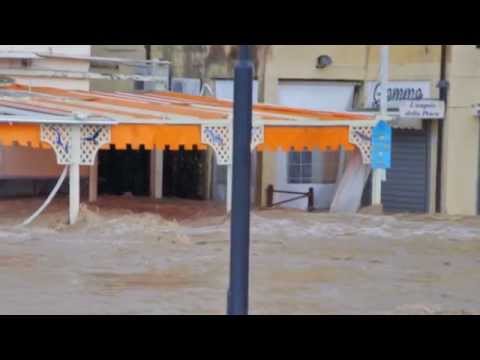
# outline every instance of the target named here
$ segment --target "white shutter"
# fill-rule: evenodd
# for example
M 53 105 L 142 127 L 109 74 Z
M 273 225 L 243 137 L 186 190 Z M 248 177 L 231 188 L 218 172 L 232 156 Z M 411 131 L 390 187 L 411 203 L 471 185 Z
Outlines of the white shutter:
M 346 111 L 352 109 L 355 89 L 355 84 L 350 83 L 332 82 L 296 81 L 281 81 L 278 90 L 278 103 L 285 106 L 298 107 L 316 110 Z
M 227 80 L 215 80 L 215 94 L 218 99 L 233 100 L 234 94 L 234 81 L 229 79 Z M 252 99 L 253 103 L 258 103 L 258 81 L 254 80 L 253 84 Z

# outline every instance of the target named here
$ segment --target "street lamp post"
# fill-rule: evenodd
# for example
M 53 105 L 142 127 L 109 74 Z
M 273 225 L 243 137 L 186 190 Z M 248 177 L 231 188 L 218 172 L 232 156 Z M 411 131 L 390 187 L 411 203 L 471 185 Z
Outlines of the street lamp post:
M 228 315 L 248 315 L 249 269 L 250 233 L 250 187 L 251 163 L 252 104 L 253 65 L 251 61 L 250 49 L 249 45 L 241 45 L 239 59 L 235 67 L 234 98 L 233 141 L 233 172 L 232 195 L 231 224 L 230 279 L 228 294 L 228 306 L 227 311 Z
M 380 57 L 380 75 L 379 73 L 381 88 L 380 109 L 380 113 L 383 117 L 388 115 L 388 89 L 389 73 L 390 51 L 388 45 L 382 45 L 381 50 Z M 372 205 L 382 205 L 382 182 L 386 180 L 386 169 L 374 169 L 372 175 Z

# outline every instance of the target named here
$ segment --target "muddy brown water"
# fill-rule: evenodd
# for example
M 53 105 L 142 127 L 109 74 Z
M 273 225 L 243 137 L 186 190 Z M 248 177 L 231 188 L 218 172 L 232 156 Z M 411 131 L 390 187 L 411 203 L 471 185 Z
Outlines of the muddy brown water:
M 66 225 L 66 199 L 57 199 L 33 225 L 23 229 L 17 226 L 41 204 L 41 199 L 0 201 L 0 314 L 225 314 L 228 279 L 229 249 L 229 223 L 220 204 L 193 201 L 136 199 L 129 197 L 103 197 L 94 205 L 83 205 L 78 223 L 71 227 Z M 284 210 L 254 211 L 251 218 L 251 285 L 250 308 L 252 314 L 479 314 L 480 218 L 400 214 L 393 216 L 375 214 L 335 215 Z

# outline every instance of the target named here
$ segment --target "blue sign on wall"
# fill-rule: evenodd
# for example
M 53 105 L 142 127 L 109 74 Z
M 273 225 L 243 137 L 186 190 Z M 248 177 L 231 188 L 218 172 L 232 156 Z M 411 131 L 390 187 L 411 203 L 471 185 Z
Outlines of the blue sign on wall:
M 372 130 L 372 139 L 371 158 L 371 162 L 372 168 L 377 169 L 387 169 L 391 168 L 391 160 L 392 138 L 392 129 L 390 125 L 384 121 L 380 121 Z

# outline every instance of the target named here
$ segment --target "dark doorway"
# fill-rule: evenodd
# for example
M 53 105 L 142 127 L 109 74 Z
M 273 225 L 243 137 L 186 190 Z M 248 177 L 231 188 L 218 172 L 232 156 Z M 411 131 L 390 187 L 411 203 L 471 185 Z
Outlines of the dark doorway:
M 207 198 L 206 193 L 206 171 L 207 151 L 201 151 L 196 148 L 192 150 L 186 150 L 182 147 L 177 151 L 172 151 L 167 147 L 164 152 L 163 187 L 163 195 L 166 197 L 173 197 L 196 200 L 204 200 Z
M 150 151 L 145 150 L 142 145 L 139 150 L 134 150 L 129 146 L 124 150 L 116 150 L 113 145 L 109 150 L 103 150 L 99 151 L 99 167 L 98 171 L 99 183 L 98 193 L 110 195 L 122 195 L 126 193 L 130 193 L 135 196 L 149 196 L 150 190 Z

